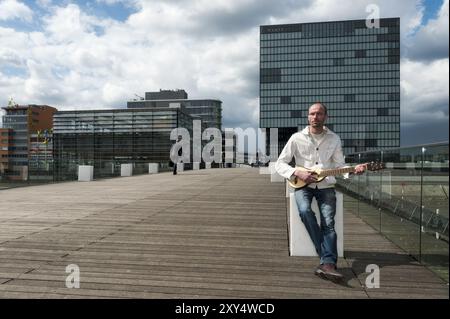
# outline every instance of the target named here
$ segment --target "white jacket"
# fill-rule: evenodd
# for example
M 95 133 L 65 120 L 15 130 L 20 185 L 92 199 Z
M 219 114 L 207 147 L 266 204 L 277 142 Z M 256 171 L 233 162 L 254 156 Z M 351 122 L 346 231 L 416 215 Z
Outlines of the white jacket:
M 275 170 L 282 176 L 287 179 L 291 178 L 296 168 L 289 165 L 294 156 L 296 166 L 302 166 L 306 168 L 316 168 L 329 169 L 345 167 L 345 160 L 342 152 L 341 141 L 338 135 L 324 126 L 325 135 L 317 146 L 315 141 L 309 133 L 309 125 L 301 131 L 292 135 L 282 151 L 275 165 Z M 332 176 L 328 176 L 319 183 L 313 183 L 308 185 L 309 187 L 316 188 L 316 185 L 319 189 L 333 187 L 337 180 Z

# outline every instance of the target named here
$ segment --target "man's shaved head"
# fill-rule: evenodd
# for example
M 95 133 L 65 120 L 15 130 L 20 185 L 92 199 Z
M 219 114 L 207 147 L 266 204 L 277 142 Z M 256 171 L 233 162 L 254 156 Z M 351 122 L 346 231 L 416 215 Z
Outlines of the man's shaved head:
M 327 114 L 327 107 L 321 102 L 316 102 L 310 106 L 310 108 L 316 105 L 319 105 L 323 110 L 326 116 Z

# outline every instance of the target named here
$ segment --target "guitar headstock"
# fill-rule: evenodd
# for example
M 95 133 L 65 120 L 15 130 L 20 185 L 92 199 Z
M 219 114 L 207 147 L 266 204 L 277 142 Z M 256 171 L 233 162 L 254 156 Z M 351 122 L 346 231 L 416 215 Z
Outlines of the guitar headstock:
M 374 161 L 366 163 L 367 167 L 367 170 L 371 171 L 375 171 L 384 169 L 385 168 L 385 164 L 382 162 L 375 162 Z

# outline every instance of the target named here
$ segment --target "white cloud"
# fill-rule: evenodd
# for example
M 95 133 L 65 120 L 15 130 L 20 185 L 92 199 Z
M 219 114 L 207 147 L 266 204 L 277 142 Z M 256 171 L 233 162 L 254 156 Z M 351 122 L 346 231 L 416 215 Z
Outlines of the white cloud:
M 448 84 L 449 72 L 449 58 L 428 62 L 418 62 L 405 59 L 401 61 L 401 120 L 404 125 L 410 125 L 427 122 L 440 121 L 444 119 L 448 119 L 449 114 L 448 107 L 449 88 Z
M 33 12 L 29 7 L 22 3 L 15 0 L 0 0 L 0 21 L 5 20 L 9 20 L 18 19 L 30 22 L 32 20 Z
M 106 82 L 103 86 L 101 91 L 102 93 L 101 97 L 102 101 L 104 101 L 109 105 L 113 105 L 119 100 L 120 100 L 129 93 L 125 88 L 118 83 L 117 84 Z
M 412 36 L 406 40 L 406 46 L 407 50 L 406 54 L 409 58 L 423 60 L 430 60 L 448 57 L 449 51 L 449 0 L 445 0 L 439 11 L 437 18 L 429 20 L 427 24 L 423 26 Z
M 52 3 L 52 0 L 37 0 L 36 2 L 38 6 L 45 8 L 49 7 Z
M 11 48 L 0 48 L 0 66 L 9 66 L 20 67 L 24 65 L 24 61 L 19 52 L 16 51 Z
M 96 2 L 101 4 L 112 5 L 121 4 L 127 7 L 131 7 L 138 8 L 140 7 L 140 1 L 136 0 L 96 0 Z
M 52 7 L 53 14 L 43 18 L 46 33 L 49 35 L 54 42 L 59 43 L 64 42 L 69 43 L 78 42 L 87 39 L 96 34 L 102 34 L 106 28 L 111 27 L 115 22 L 111 19 L 100 19 L 94 16 L 91 16 L 85 13 L 75 4 L 69 4 L 65 7 Z

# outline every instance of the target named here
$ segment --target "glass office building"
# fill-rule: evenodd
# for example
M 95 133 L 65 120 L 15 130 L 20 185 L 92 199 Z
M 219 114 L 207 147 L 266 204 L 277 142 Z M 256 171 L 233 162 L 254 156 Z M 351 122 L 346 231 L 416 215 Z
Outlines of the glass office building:
M 400 18 L 386 18 L 379 20 L 379 27 L 368 28 L 365 20 L 360 20 L 280 25 L 266 25 L 260 27 L 260 128 L 278 128 L 279 153 L 291 135 L 307 125 L 307 115 L 309 106 L 318 100 L 327 106 L 329 117 L 327 126 L 342 138 L 344 154 L 374 149 L 400 147 Z
M 47 176 L 51 173 L 47 164 L 52 161 L 51 148 L 45 145 L 49 141 L 43 141 L 45 139 L 37 136 L 44 132 L 49 135 L 53 125 L 53 115 L 58 109 L 47 105 L 37 105 L 33 104 L 25 105 L 20 105 L 14 104 L 11 100 L 8 106 L 2 108 L 6 113 L 2 118 L 3 126 L 0 138 L 0 179 L 14 181 L 23 181 L 33 179 L 38 175 Z
M 178 107 L 183 106 L 187 114 L 195 116 L 201 119 L 205 126 L 206 127 L 222 129 L 222 101 L 214 99 L 189 99 L 186 90 L 161 90 L 156 92 L 146 92 L 145 97 L 139 100 L 129 101 L 127 103 L 127 108 L 143 108 L 166 107 Z
M 148 163 L 159 163 L 162 168 L 169 168 L 170 156 L 170 150 L 175 141 L 170 139 L 171 130 L 178 127 L 186 128 L 192 136 L 193 118 L 181 108 L 155 108 L 151 109 L 124 109 L 102 110 L 58 111 L 54 116 L 54 130 L 53 135 L 55 180 L 71 180 L 76 178 L 78 165 L 94 165 L 94 178 L 100 177 L 115 176 L 120 169 L 120 164 L 133 163 L 134 167 L 133 171 L 144 171 L 148 169 Z

